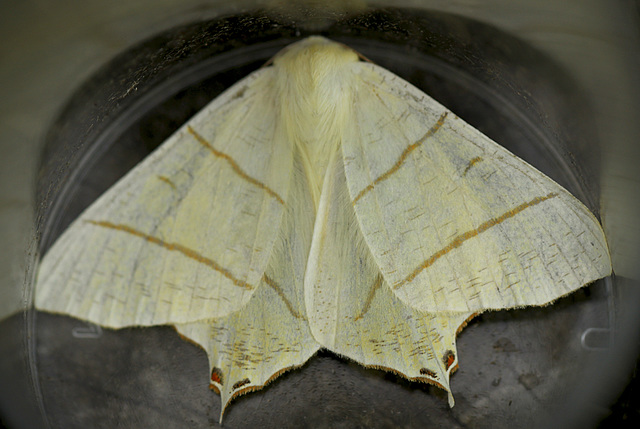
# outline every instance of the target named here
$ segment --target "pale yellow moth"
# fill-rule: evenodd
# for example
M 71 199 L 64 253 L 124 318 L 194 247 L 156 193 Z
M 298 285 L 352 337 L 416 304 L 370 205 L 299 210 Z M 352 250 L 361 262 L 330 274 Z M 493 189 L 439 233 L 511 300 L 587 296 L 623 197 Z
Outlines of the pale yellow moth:
M 87 209 L 62 235 L 42 260 L 36 288 L 36 309 L 66 314 L 112 328 L 169 324 L 206 350 L 211 368 L 211 384 L 221 395 L 222 411 L 237 394 L 260 388 L 286 370 L 304 364 L 321 346 L 370 367 L 392 370 L 412 380 L 430 381 L 447 390 L 453 407 L 448 378 L 458 363 L 455 336 L 471 316 L 484 311 L 546 304 L 612 272 L 603 230 L 588 209 L 559 185 L 479 132 L 418 89 L 377 65 L 362 61 L 352 49 L 320 37 L 312 37 L 287 47 L 274 58 L 272 65 L 256 71 L 220 95 Z

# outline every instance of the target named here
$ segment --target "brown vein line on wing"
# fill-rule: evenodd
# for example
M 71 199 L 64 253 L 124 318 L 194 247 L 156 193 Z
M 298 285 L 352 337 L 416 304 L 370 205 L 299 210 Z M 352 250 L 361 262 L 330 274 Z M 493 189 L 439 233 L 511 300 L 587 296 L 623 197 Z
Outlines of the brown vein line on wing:
M 472 167 L 479 162 L 483 161 L 483 158 L 479 156 L 470 160 L 463 173 L 462 176 L 465 176 Z
M 514 216 L 526 209 L 536 205 L 544 201 L 559 195 L 558 193 L 554 192 L 541 197 L 537 197 L 529 201 L 519 205 L 497 217 L 491 219 L 483 223 L 475 229 L 468 231 L 457 236 L 447 245 L 433 254 L 421 264 L 409 275 L 404 279 L 393 286 L 394 290 L 398 289 L 403 286 L 409 283 L 421 272 L 432 265 L 437 260 L 451 251 L 459 247 L 466 241 L 476 236 Z
M 157 178 L 163 182 L 169 185 L 172 189 L 177 190 L 177 188 L 176 186 L 168 177 L 160 175 L 157 175 Z
M 366 193 L 370 191 L 379 183 L 389 178 L 394 173 L 399 170 L 408 157 L 410 153 L 423 144 L 427 139 L 435 134 L 443 125 L 448 112 L 444 112 L 433 126 L 426 132 L 424 136 L 414 143 L 406 147 L 394 165 L 388 170 L 377 178 L 357 195 L 352 202 L 352 206 L 356 204 L 358 200 L 362 198 Z
M 233 171 L 245 180 L 268 193 L 271 196 L 277 200 L 280 204 L 285 205 L 284 200 L 274 191 L 265 184 L 258 180 L 250 176 L 235 162 L 231 156 L 215 149 L 207 140 L 194 130 L 191 126 L 187 126 L 187 131 L 201 144 L 210 151 L 217 157 L 221 158 L 228 162 Z
M 264 282 L 274 290 L 282 300 L 294 318 L 299 319 L 305 320 L 306 318 L 295 310 L 290 302 L 278 284 L 265 274 L 263 277 Z
M 124 224 L 116 224 L 106 221 L 102 221 L 86 220 L 85 222 L 98 226 L 124 232 L 143 239 L 151 243 L 159 246 L 171 251 L 175 251 L 212 269 L 217 271 L 225 277 L 232 281 L 234 285 L 252 291 L 255 287 L 247 283 L 234 277 L 231 272 L 212 260 L 200 254 L 194 250 L 186 247 L 178 243 L 167 242 L 161 239 L 144 233 Z
M 356 321 L 362 318 L 369 310 L 376 293 L 382 284 L 384 278 L 379 273 L 373 285 L 370 290 L 364 305 L 360 313 L 353 319 Z

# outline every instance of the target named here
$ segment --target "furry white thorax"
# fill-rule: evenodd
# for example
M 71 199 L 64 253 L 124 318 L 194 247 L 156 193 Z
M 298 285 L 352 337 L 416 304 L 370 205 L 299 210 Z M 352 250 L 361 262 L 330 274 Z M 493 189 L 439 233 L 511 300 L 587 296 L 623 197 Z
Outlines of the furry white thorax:
M 351 117 L 352 101 L 353 73 L 345 72 L 345 68 L 359 61 L 357 53 L 345 46 L 320 37 L 312 37 L 293 45 L 279 54 L 274 60 L 274 65 L 277 70 L 276 88 L 281 104 L 279 108 L 283 126 L 288 140 L 296 147 L 303 159 L 303 164 L 308 178 L 316 209 L 318 208 L 323 180 L 330 160 L 340 146 L 344 127 Z

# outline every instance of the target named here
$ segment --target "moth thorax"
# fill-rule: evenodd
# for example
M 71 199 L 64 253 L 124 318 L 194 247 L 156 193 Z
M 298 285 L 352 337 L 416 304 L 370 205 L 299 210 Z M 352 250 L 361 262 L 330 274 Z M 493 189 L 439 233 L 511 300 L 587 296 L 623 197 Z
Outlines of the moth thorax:
M 275 67 L 284 73 L 278 73 L 277 90 L 279 94 L 281 118 L 288 136 L 302 156 L 312 193 L 317 204 L 323 181 L 332 154 L 339 148 L 344 130 L 351 120 L 353 78 L 354 74 L 349 69 L 358 59 L 357 54 L 345 47 L 328 41 L 322 38 L 311 38 L 292 46 L 274 61 Z

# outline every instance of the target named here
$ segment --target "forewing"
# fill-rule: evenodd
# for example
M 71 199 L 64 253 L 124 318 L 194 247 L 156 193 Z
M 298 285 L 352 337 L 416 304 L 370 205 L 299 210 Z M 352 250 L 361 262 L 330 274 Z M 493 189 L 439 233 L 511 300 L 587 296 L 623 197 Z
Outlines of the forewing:
M 273 107 L 273 69 L 266 67 L 236 84 L 199 113 L 154 152 L 105 193 L 66 230 L 41 261 L 36 290 L 36 307 L 42 310 L 64 313 L 110 327 L 180 323 L 225 316 L 245 304 L 261 282 L 279 230 L 292 170 L 292 151 L 277 125 L 277 111 Z
M 372 64 L 359 63 L 355 66 L 361 78 L 355 93 L 353 126 L 346 128 L 343 146 L 346 176 L 352 203 L 366 242 L 386 281 L 396 295 L 409 306 L 424 311 L 467 312 L 545 304 L 611 272 L 607 245 L 599 223 L 585 206 L 556 183 L 470 126 L 432 99 L 393 74 Z

